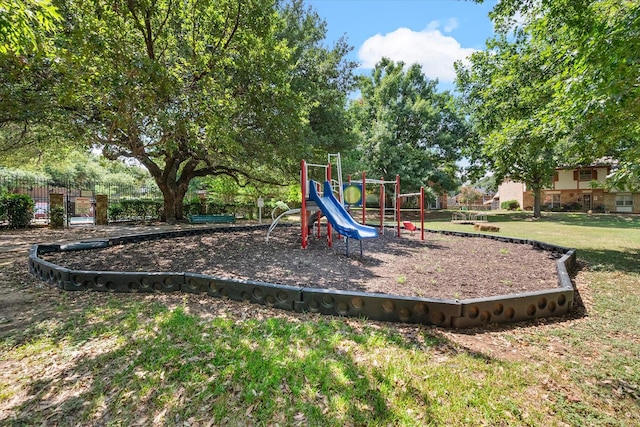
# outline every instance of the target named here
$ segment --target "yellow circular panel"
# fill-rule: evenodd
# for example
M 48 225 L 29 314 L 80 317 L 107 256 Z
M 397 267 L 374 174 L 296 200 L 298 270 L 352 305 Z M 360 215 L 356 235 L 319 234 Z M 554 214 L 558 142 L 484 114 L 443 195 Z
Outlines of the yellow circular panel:
M 347 204 L 355 205 L 360 203 L 362 197 L 362 193 L 360 187 L 353 185 L 349 185 L 344 190 L 344 197 Z

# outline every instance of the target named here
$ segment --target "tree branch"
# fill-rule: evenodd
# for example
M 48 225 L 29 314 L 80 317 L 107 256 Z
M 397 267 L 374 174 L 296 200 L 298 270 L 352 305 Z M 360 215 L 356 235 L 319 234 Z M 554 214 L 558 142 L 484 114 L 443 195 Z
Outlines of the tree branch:
M 215 65 L 214 56 L 219 51 L 225 51 L 231 43 L 240 25 L 241 11 L 241 1 L 238 1 L 238 7 L 235 16 L 235 22 L 231 31 L 225 42 L 222 34 L 215 46 L 213 48 L 210 55 L 210 59 L 207 65 L 207 68 L 194 76 L 189 86 L 191 87 L 211 73 Z M 231 18 L 227 17 L 223 27 L 226 28 Z

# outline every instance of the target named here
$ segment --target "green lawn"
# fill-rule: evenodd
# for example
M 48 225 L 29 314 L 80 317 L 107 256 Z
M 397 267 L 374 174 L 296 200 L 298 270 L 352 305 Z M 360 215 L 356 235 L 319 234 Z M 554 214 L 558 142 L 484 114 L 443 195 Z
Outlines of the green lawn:
M 0 339 L 0 425 L 293 425 L 333 426 L 356 425 L 512 426 L 632 426 L 640 424 L 640 216 L 552 214 L 533 222 L 526 214 L 490 215 L 490 222 L 500 227 L 500 235 L 529 238 L 576 248 L 582 268 L 575 280 L 584 306 L 565 318 L 472 331 L 454 331 L 422 326 L 389 324 L 291 313 L 261 307 L 189 295 L 147 296 L 51 292 L 49 304 L 56 313 Z M 427 228 L 472 231 L 472 226 L 449 224 L 450 213 L 429 214 Z

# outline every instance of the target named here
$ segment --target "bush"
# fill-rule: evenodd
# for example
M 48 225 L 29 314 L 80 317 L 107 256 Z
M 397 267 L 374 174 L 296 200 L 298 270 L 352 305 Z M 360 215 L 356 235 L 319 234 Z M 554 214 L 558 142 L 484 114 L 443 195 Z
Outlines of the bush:
M 509 201 L 502 202 L 501 205 L 501 209 L 506 210 L 510 210 L 514 211 L 520 208 L 519 204 L 517 200 L 507 200 Z
M 110 205 L 108 209 L 109 221 L 124 220 L 135 220 L 142 221 L 150 219 L 155 220 L 159 220 L 163 207 L 163 203 L 161 200 L 153 199 L 123 199 L 118 203 Z
M 119 204 L 113 204 L 108 206 L 108 217 L 109 221 L 117 221 L 123 219 L 124 210 L 122 206 L 118 203 Z
M 0 214 L 2 215 L 8 220 L 10 228 L 24 228 L 28 227 L 33 217 L 34 203 L 33 199 L 29 195 L 15 194 L 6 194 L 0 197 Z
M 192 200 L 187 200 L 183 202 L 183 216 L 186 218 L 192 215 L 205 214 L 204 209 L 205 211 L 205 206 L 203 201 L 196 197 L 191 199 Z
M 65 210 L 63 206 L 53 206 L 50 210 L 50 227 L 52 228 L 59 229 L 64 227 L 64 218 Z

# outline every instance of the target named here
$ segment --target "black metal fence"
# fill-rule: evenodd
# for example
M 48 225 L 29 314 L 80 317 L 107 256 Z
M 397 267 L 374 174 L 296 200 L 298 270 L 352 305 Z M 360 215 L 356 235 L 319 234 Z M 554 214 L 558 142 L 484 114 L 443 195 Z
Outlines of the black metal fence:
M 89 181 L 62 181 L 37 177 L 14 175 L 0 175 L 0 193 L 5 192 L 29 195 L 35 203 L 33 221 L 35 223 L 48 223 L 50 208 L 50 194 L 62 194 L 64 198 L 65 214 L 68 224 L 94 223 L 95 214 L 95 195 L 107 195 L 109 206 L 118 204 L 123 200 L 141 199 L 162 200 L 162 194 L 156 185 L 141 186 Z

